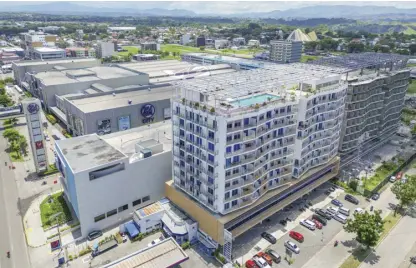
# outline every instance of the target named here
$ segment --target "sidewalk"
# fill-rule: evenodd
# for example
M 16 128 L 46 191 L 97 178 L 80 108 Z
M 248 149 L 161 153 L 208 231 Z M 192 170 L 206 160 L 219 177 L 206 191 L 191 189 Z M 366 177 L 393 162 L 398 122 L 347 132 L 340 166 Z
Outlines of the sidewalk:
M 343 230 L 335 236 L 330 243 L 329 243 L 324 247 L 307 262 L 303 267 L 306 268 L 319 268 L 326 267 L 331 268 L 340 267 L 345 260 L 350 256 L 352 252 L 359 244 L 354 240 L 355 234 L 346 232 Z M 382 209 L 381 217 L 384 218 L 390 213 L 392 209 L 391 204 L 396 202 L 395 195 L 391 191 L 391 184 L 381 195 L 379 200 L 370 202 L 366 204 L 366 209 L 369 209 L 370 205 L 374 206 L 374 210 Z M 339 246 L 334 248 L 333 243 L 337 240 L 341 242 Z
M 305 218 L 309 218 L 314 213 L 311 209 L 319 208 L 324 207 L 329 204 L 332 200 L 337 198 L 340 194 L 344 192 L 344 190 L 338 188 L 323 200 L 315 204 L 311 207 L 305 211 L 299 214 L 298 217 L 294 218 L 291 222 L 287 222 L 287 224 L 283 230 L 280 229 L 275 232 L 271 233 L 277 240 L 284 236 L 287 233 L 294 228 L 299 224 L 299 220 Z M 268 248 L 271 244 L 267 241 L 265 239 L 261 239 L 257 244 L 253 246 L 249 252 L 242 256 L 235 258 L 235 261 L 241 263 L 241 260 L 247 260 L 260 251 L 263 251 Z

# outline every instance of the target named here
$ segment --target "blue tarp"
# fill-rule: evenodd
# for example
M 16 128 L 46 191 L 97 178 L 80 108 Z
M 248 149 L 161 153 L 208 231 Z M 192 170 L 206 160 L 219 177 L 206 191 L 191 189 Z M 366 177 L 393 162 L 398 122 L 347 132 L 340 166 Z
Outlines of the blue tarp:
M 139 230 L 135 223 L 133 222 L 135 221 L 132 221 L 127 223 L 126 222 L 125 227 L 130 237 L 132 238 L 138 235 L 139 234 Z

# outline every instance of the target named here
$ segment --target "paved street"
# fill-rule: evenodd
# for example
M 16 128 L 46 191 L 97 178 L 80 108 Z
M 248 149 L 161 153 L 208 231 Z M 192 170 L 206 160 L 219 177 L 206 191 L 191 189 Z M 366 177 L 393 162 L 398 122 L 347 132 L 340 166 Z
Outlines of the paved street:
M 343 262 L 346 259 L 350 256 L 354 248 L 356 248 L 358 244 L 354 239 L 355 235 L 348 233 L 343 230 L 341 230 L 332 240 L 329 244 L 319 250 L 308 262 L 303 265 L 304 268 L 323 268 L 321 267 L 334 268 L 339 267 Z M 392 204 L 396 203 L 394 194 L 390 190 L 391 185 L 381 194 L 381 195 L 378 201 L 372 201 L 371 204 L 367 202 L 361 204 L 363 208 L 367 207 L 367 210 L 372 204 L 374 207 L 374 209 L 381 209 L 383 218 L 387 216 L 392 210 Z M 337 240 L 341 243 L 335 249 L 333 246 L 333 241 Z
M 3 166 L 0 170 L 0 215 L 3 215 L 0 218 L 0 268 L 13 268 L 30 267 L 30 263 L 25 240 L 22 222 L 22 218 L 20 212 L 20 205 L 16 183 L 16 178 L 14 172 Z M 8 155 L 5 151 L 7 147 L 6 139 L 0 138 L 0 163 L 10 162 Z M 11 259 L 7 259 L 6 252 L 11 251 Z M 0 135 L 3 135 L 1 130 Z

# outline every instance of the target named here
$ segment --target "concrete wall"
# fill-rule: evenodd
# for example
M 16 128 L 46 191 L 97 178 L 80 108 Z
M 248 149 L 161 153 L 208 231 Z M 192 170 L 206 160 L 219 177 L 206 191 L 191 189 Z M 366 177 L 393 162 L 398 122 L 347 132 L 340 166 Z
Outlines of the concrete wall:
M 76 174 L 75 179 L 79 210 L 82 236 L 86 236 L 92 230 L 103 229 L 116 225 L 122 221 L 133 216 L 130 213 L 139 208 L 146 206 L 161 199 L 164 195 L 164 183 L 171 179 L 171 162 L 172 156 L 170 151 L 168 151 L 131 164 L 128 163 L 128 159 L 120 161 L 125 163 L 125 170 L 121 171 L 90 181 L 89 176 L 90 171 L 96 170 L 119 162 L 114 162 L 82 172 Z M 127 204 L 129 209 L 94 223 L 94 217 L 118 208 Z M 146 196 L 150 196 L 150 200 L 142 203 L 136 207 L 132 207 L 132 202 Z

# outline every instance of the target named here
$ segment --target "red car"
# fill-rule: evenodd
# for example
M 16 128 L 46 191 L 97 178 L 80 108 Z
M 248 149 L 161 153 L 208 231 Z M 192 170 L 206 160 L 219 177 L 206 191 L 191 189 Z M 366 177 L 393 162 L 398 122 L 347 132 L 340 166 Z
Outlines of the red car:
M 399 172 L 398 174 L 397 172 L 396 179 L 396 180 L 400 180 L 403 176 L 403 172 Z
M 263 252 L 260 252 L 255 255 L 256 256 L 260 258 L 262 258 L 270 265 L 272 265 L 273 261 L 271 257 L 267 254 Z
M 256 263 L 252 260 L 248 260 L 245 264 L 245 267 L 248 268 L 259 268 Z
M 304 239 L 303 235 L 295 231 L 290 231 L 289 236 L 295 240 L 299 242 L 303 242 L 304 240 Z
M 323 226 L 322 223 L 315 219 L 310 219 L 315 223 L 315 227 L 318 229 L 322 229 Z

